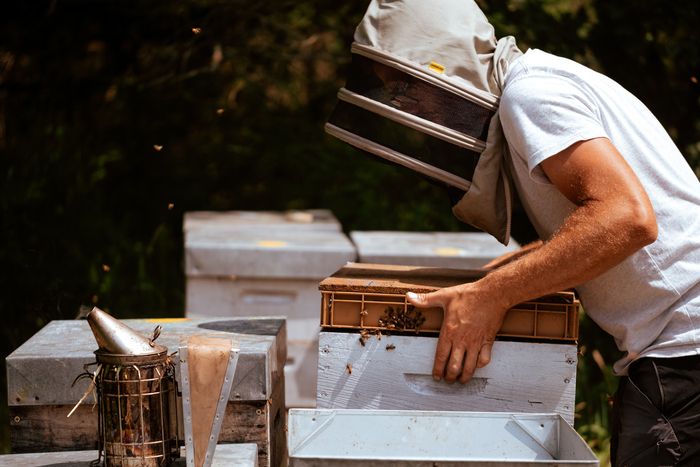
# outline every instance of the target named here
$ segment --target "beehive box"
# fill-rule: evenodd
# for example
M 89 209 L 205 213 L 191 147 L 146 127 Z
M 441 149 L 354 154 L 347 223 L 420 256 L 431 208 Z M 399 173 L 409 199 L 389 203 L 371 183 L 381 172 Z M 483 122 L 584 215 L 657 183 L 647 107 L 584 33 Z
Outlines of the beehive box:
M 52 321 L 6 358 L 11 445 L 14 453 L 89 450 L 97 449 L 97 410 L 93 408 L 94 398 L 91 394 L 69 419 L 65 417 L 84 393 L 88 382 L 83 380 L 73 385 L 75 378 L 85 371 L 84 366 L 94 362 L 97 345 L 86 321 Z M 181 338 L 193 334 L 216 336 L 234 334 L 242 346 L 220 436 L 220 442 L 237 443 L 256 443 L 258 448 L 258 465 L 263 466 L 277 466 L 286 460 L 285 413 L 283 366 L 286 359 L 286 334 L 285 321 L 280 318 L 208 318 L 210 319 L 138 320 L 122 320 L 125 324 L 148 336 L 158 323 L 163 327 L 158 342 L 166 346 L 172 354 L 177 350 Z
M 363 340 L 359 333 L 323 332 L 320 336 L 317 408 L 334 409 L 450 410 L 537 413 L 547 412 L 559 414 L 572 425 L 574 420 L 577 353 L 577 345 L 529 342 L 496 341 L 493 346 L 491 363 L 477 370 L 467 384 L 450 384 L 432 379 L 432 370 L 438 338 L 409 335 L 371 336 Z
M 534 414 L 459 412 L 443 412 L 355 410 L 290 410 L 288 447 L 290 455 L 289 467 L 316 467 L 381 465 L 387 467 L 482 466 L 486 465 L 520 467 L 577 465 L 582 466 L 599 466 L 598 461 L 583 439 L 556 414 Z
M 227 315 L 232 316 L 261 316 L 284 315 L 288 321 L 288 361 L 285 367 L 287 405 L 291 407 L 313 407 L 315 403 L 315 383 L 319 324 L 318 319 L 318 282 L 356 256 L 355 248 L 340 230 L 339 224 L 328 211 L 310 211 L 286 213 L 236 211 L 220 213 L 204 212 L 187 213 L 184 223 L 186 267 L 186 315 L 191 316 Z
M 476 371 L 473 379 L 466 385 L 435 382 L 431 376 L 437 340 L 442 321 L 442 308 L 416 309 L 406 303 L 406 291 L 426 292 L 475 280 L 483 276 L 485 271 L 350 263 L 319 284 L 322 295 L 321 319 L 323 328 L 319 342 L 317 408 L 441 410 L 498 411 L 559 413 L 568 423 L 573 423 L 576 373 L 579 302 L 572 292 L 563 292 L 519 305 L 508 311 L 493 348 L 491 364 Z
M 357 249 L 359 263 L 370 263 L 423 266 L 470 269 L 480 268 L 490 261 L 504 254 L 518 250 L 520 246 L 512 238 L 506 247 L 490 235 L 482 232 L 407 232 L 385 231 L 352 231 L 350 236 Z
M 322 295 L 321 312 L 321 325 L 324 330 L 367 330 L 387 332 L 409 332 L 421 335 L 438 335 L 442 324 L 443 312 L 441 308 L 416 309 L 407 302 L 406 291 L 425 293 L 475 280 L 483 276 L 486 272 L 478 270 L 463 270 L 355 263 L 350 263 L 318 284 Z M 502 327 L 498 332 L 498 336 L 535 340 L 574 342 L 578 339 L 578 314 L 580 303 L 573 292 L 565 291 L 519 304 L 507 311 Z

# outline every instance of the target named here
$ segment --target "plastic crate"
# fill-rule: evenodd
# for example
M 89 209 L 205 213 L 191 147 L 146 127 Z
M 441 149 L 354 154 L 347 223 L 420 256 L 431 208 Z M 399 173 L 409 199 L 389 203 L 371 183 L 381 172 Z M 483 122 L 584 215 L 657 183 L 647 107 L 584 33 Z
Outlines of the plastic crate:
M 482 276 L 484 272 L 403 266 L 375 265 L 362 265 L 351 263 L 319 284 L 322 296 L 321 313 L 321 325 L 324 330 L 364 330 L 384 332 L 409 332 L 421 335 L 438 335 L 441 328 L 444 313 L 441 308 L 418 309 L 409 304 L 405 295 L 408 291 L 427 292 L 469 281 Z M 576 341 L 578 337 L 578 312 L 580 304 L 574 292 L 565 291 L 522 303 L 508 310 L 497 336 L 541 340 Z

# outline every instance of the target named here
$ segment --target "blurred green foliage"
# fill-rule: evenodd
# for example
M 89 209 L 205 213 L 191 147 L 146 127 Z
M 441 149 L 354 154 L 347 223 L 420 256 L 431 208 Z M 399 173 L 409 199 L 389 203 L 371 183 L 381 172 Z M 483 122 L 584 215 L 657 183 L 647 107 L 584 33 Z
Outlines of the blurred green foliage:
M 329 208 L 347 229 L 417 230 L 465 230 L 450 215 L 447 195 L 442 190 L 404 170 L 381 164 L 324 135 L 322 127 L 334 104 L 336 91 L 343 83 L 353 31 L 368 1 L 286 0 L 255 2 L 202 0 L 134 2 L 71 0 L 36 1 L 5 4 L 0 15 L 0 178 L 0 284 L 0 312 L 6 323 L 0 329 L 0 356 L 4 357 L 50 320 L 74 318 L 82 306 L 99 305 L 120 317 L 183 314 L 182 214 L 194 210 Z M 639 96 L 658 116 L 697 172 L 700 163 L 700 27 L 700 4 L 694 1 L 628 0 L 484 0 L 479 2 L 501 35 L 514 34 L 523 48 L 535 47 L 575 59 L 610 75 Z M 614 345 L 598 328 L 583 320 L 577 428 L 605 456 L 608 397 L 616 385 L 608 364 L 615 359 Z M 520 212 L 514 229 L 517 240 L 526 241 L 533 237 Z M 2 424 L 3 444 L 7 449 L 6 423 Z

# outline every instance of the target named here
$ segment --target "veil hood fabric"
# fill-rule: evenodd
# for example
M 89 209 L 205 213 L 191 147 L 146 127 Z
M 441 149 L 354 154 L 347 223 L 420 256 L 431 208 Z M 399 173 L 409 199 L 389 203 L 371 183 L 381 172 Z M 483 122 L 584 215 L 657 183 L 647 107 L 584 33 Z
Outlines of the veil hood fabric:
M 497 107 L 509 63 L 522 54 L 511 36 L 496 40 L 494 29 L 474 0 L 372 0 L 364 17 L 355 32 L 355 43 L 394 56 L 419 68 L 426 69 L 436 62 L 444 68 L 443 79 L 483 99 L 484 103 Z M 510 181 L 505 168 L 504 158 L 507 148 L 497 111 L 491 119 L 485 148 L 480 156 L 469 188 L 464 195 L 453 207 L 453 213 L 460 220 L 489 233 L 506 245 L 510 237 L 511 197 Z

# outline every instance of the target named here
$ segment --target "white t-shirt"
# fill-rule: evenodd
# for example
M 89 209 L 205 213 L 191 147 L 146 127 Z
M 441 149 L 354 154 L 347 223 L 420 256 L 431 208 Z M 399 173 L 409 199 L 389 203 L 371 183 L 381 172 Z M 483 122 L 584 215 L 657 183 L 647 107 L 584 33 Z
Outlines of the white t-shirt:
M 609 138 L 632 168 L 646 190 L 654 208 L 658 224 L 658 239 L 597 278 L 576 287 L 587 314 L 615 339 L 619 348 L 628 354 L 613 366 L 617 374 L 624 374 L 630 362 L 642 356 L 670 357 L 700 354 L 700 182 L 660 123 L 642 103 L 614 81 L 575 62 L 536 50 L 531 50 L 512 63 L 507 74 L 499 112 L 511 154 L 510 167 L 515 185 L 527 213 L 541 238 L 549 239 L 575 208 L 549 181 L 538 164 L 579 141 L 602 137 Z

